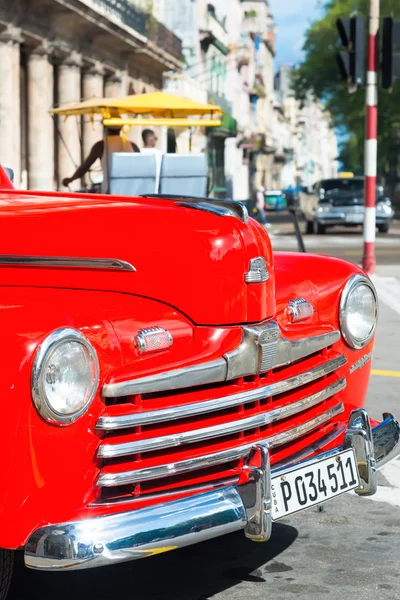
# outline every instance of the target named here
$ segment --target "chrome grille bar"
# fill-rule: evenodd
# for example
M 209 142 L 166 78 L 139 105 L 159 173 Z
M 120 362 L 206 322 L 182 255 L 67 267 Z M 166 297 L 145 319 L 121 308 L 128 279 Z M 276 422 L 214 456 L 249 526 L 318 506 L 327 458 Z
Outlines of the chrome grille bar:
M 226 377 L 226 361 L 222 358 L 212 361 L 204 362 L 193 366 L 176 369 L 157 374 L 123 382 L 114 384 L 107 384 L 103 386 L 102 393 L 104 397 L 120 397 L 135 394 L 139 394 L 152 393 L 190 387 L 204 384 L 215 383 L 225 381 Z
M 324 389 L 298 401 L 272 410 L 243 419 L 213 426 L 175 434 L 118 444 L 105 444 L 99 447 L 98 458 L 114 458 L 152 451 L 175 447 L 230 435 L 269 424 L 299 413 L 314 406 L 331 397 L 345 388 L 347 383 L 344 377 Z M 285 443 L 286 437 L 291 435 L 291 431 L 273 437 L 277 440 L 283 439 L 278 443 Z
M 136 426 L 151 424 L 180 419 L 193 416 L 234 407 L 243 404 L 249 403 L 279 394 L 288 392 L 298 387 L 316 380 L 335 371 L 346 364 L 346 359 L 344 355 L 332 359 L 308 371 L 289 378 L 260 388 L 223 397 L 160 410 L 146 411 L 132 414 L 100 417 L 96 426 L 97 429 L 106 431 L 119 430 Z
M 174 463 L 170 463 L 152 467 L 122 472 L 111 473 L 103 472 L 100 476 L 97 482 L 97 486 L 102 487 L 112 487 L 152 480 L 184 473 L 233 461 L 247 456 L 249 452 L 256 442 L 263 443 L 273 447 L 292 441 L 312 431 L 337 416 L 344 411 L 344 404 L 340 402 L 327 411 L 316 417 L 286 432 L 283 439 L 283 433 L 260 440 L 252 441 L 251 443 L 230 449 Z
M 254 327 L 243 327 L 243 341 L 236 349 L 215 360 L 138 378 L 117 383 L 109 383 L 104 385 L 102 391 L 103 396 L 115 398 L 130 395 L 152 393 L 180 389 L 230 380 L 247 375 L 259 373 L 262 369 L 269 370 L 279 366 L 286 365 L 324 349 L 339 341 L 341 332 L 335 331 L 307 338 L 291 341 L 287 339 L 278 339 L 280 332 L 278 325 L 271 320 L 265 324 Z M 259 338 L 263 331 L 267 332 L 274 329 L 275 334 L 271 340 L 264 343 Z M 259 364 L 259 349 L 261 345 L 263 359 Z

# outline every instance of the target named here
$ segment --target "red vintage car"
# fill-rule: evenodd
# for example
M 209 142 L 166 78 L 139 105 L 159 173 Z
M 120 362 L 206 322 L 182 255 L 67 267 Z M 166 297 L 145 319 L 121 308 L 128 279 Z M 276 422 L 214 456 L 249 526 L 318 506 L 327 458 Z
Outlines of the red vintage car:
M 70 570 L 101 566 L 152 555 L 242 529 L 254 541 L 268 540 L 274 521 L 352 489 L 361 496 L 375 493 L 377 470 L 400 452 L 400 428 L 394 417 L 385 413 L 383 423 L 371 422 L 363 406 L 368 384 L 377 314 L 377 298 L 373 284 L 359 268 L 341 260 L 317 256 L 272 252 L 268 236 L 239 203 L 189 198 L 133 198 L 16 191 L 0 169 L 1 255 L 2 410 L 4 429 L 0 484 L 0 591 L 5 598 L 15 549 L 23 549 L 27 567 L 45 570 Z

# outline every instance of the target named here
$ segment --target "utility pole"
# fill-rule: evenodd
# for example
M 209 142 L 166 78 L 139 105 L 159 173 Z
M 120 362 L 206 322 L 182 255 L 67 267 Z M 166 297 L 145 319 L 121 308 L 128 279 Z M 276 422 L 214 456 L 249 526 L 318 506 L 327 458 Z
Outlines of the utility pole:
M 364 242 L 363 269 L 369 274 L 374 274 L 376 265 L 375 251 L 376 223 L 376 190 L 377 168 L 377 142 L 378 120 L 378 79 L 379 57 L 379 32 L 380 0 L 369 0 L 369 13 L 368 60 L 366 88 L 366 125 L 365 148 L 365 162 L 364 173 L 365 177 L 364 196 L 365 213 L 364 222 Z

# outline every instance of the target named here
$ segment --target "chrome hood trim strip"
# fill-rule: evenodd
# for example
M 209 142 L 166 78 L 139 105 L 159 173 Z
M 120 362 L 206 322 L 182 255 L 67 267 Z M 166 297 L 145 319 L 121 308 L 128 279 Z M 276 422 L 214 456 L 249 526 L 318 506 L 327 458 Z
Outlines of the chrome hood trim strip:
M 197 197 L 180 195 L 164 194 L 150 194 L 146 195 L 142 195 L 139 197 L 159 199 L 176 200 L 175 205 L 205 211 L 220 216 L 233 216 L 246 224 L 248 221 L 248 211 L 246 207 L 243 203 L 237 201 L 217 199 L 205 197 Z
M 265 444 L 269 447 L 275 447 L 287 443 L 296 439 L 324 424 L 344 411 L 344 404 L 341 402 L 336 405 L 322 414 L 300 425 L 285 432 L 230 449 L 174 463 L 170 463 L 147 468 L 121 472 L 111 473 L 103 472 L 100 476 L 97 482 L 97 486 L 102 487 L 114 487 L 120 485 L 136 483 L 181 474 L 203 468 L 225 463 L 242 458 L 246 457 L 256 443 Z
M 115 398 L 131 395 L 159 392 L 221 382 L 266 371 L 281 366 L 286 365 L 319 351 L 331 345 L 340 340 L 340 332 L 336 331 L 312 337 L 291 341 L 284 339 L 279 339 L 280 331 L 278 325 L 272 321 L 264 325 L 251 327 L 243 327 L 243 341 L 236 349 L 228 353 L 223 357 L 215 360 L 139 378 L 116 383 L 105 384 L 102 389 L 102 396 Z M 259 340 L 264 335 L 268 335 L 270 339 L 265 342 Z
M 0 255 L 0 265 L 11 266 L 49 267 L 104 270 L 136 271 L 135 267 L 131 264 L 123 260 L 110 258 L 97 258 L 75 257 L 53 256 L 17 255 Z
M 342 378 L 324 389 L 291 404 L 287 404 L 250 417 L 209 427 L 205 427 L 175 434 L 154 437 L 148 439 L 116 444 L 105 444 L 100 446 L 98 453 L 98 458 L 114 458 L 163 449 L 179 447 L 186 444 L 195 443 L 215 438 L 219 438 L 270 424 L 297 414 L 315 406 L 346 388 L 346 378 Z M 273 437 L 279 440 L 281 435 L 284 440 L 287 433 Z

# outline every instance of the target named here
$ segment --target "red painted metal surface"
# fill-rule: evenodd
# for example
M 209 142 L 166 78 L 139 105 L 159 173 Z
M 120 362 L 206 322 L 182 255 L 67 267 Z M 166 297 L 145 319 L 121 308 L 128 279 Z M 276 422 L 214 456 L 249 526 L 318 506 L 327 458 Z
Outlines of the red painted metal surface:
M 24 194 L 24 201 L 20 202 L 18 191 L 0 197 L 0 216 L 3 228 L 7 235 L 2 241 L 2 254 L 28 255 L 33 254 L 81 257 L 117 258 L 130 262 L 136 268 L 136 272 L 104 272 L 25 269 L 7 269 L 2 275 L 3 285 L 35 285 L 38 279 L 45 285 L 61 288 L 116 290 L 156 299 L 178 308 L 197 324 L 230 324 L 262 320 L 271 317 L 275 311 L 272 249 L 267 236 L 262 240 L 258 229 L 253 230 L 238 219 L 221 217 L 190 208 L 178 207 L 171 200 L 133 199 L 104 196 L 95 197 L 52 194 L 44 197 L 34 193 Z M 263 252 L 272 275 L 264 284 L 246 285 L 244 276 L 248 269 L 250 259 Z
M 14 189 L 12 184 L 6 173 L 0 163 L 0 190 L 9 189 L 11 190 Z
M 273 316 L 282 329 L 282 335 L 293 340 L 338 329 L 339 294 L 349 276 L 360 269 L 343 261 L 308 255 L 276 253 L 274 261 L 266 232 L 253 221 L 246 225 L 231 217 L 221 217 L 176 206 L 170 201 L 9 192 L 0 195 L 0 214 L 4 232 L 0 254 L 111 257 L 129 261 L 137 268 L 136 272 L 83 271 L 75 269 L 0 267 L 0 327 L 2 332 L 0 394 L 2 406 L 3 449 L 0 467 L 0 547 L 15 548 L 22 546 L 31 532 L 42 525 L 143 507 L 155 501 L 145 496 L 175 489 L 179 498 L 182 477 L 150 482 L 138 489 L 121 489 L 106 493 L 95 485 L 100 471 L 122 469 L 130 462 L 135 469 L 160 463 L 160 452 L 102 463 L 95 456 L 104 435 L 94 429 L 99 416 L 137 409 L 138 398 L 128 398 L 122 403 L 105 400 L 98 392 L 87 413 L 70 426 L 61 428 L 42 421 L 32 402 L 30 388 L 32 364 L 37 346 L 50 332 L 61 327 L 75 327 L 88 337 L 98 354 L 101 373 L 99 391 L 103 384 L 155 373 L 220 357 L 241 342 L 241 323 L 262 321 Z M 372 344 L 360 351 L 353 351 L 340 341 L 334 347 L 276 372 L 244 378 L 211 387 L 214 397 L 249 389 L 293 375 L 343 352 L 349 362 L 335 376 L 346 376 L 352 364 L 371 350 Z M 368 365 L 349 376 L 347 389 L 339 394 L 347 409 L 335 422 L 273 453 L 272 462 L 285 458 L 347 420 L 349 410 L 364 403 L 369 371 Z M 170 349 L 151 355 L 137 355 L 131 340 L 140 327 L 162 326 L 172 332 L 174 342 Z M 285 311 L 289 299 L 305 296 L 315 307 L 311 321 L 297 324 L 289 323 Z M 265 255 L 271 275 L 266 284 L 245 285 L 244 278 L 250 258 Z M 196 428 L 220 423 L 223 418 L 232 420 L 256 413 L 261 407 L 250 405 L 244 413 L 202 415 L 196 422 Z M 184 390 L 176 401 L 184 403 L 209 398 L 210 387 Z M 207 484 L 217 476 L 211 469 L 185 477 L 185 484 Z M 196 456 L 196 446 L 190 449 L 170 449 L 164 452 L 162 461 Z M 272 406 L 299 400 L 304 390 L 296 390 L 286 396 L 266 400 Z M 243 463 L 239 461 L 219 470 L 218 477 L 238 477 Z M 146 398 L 147 407 L 158 408 L 168 405 L 168 398 L 161 394 Z M 133 500 L 123 505 L 99 504 L 109 493 Z M 139 431 L 119 433 L 119 440 L 149 438 L 151 431 Z M 185 422 L 154 426 L 152 431 L 172 432 L 184 429 Z M 318 414 L 319 406 L 293 418 L 294 426 Z M 317 382 L 306 388 L 312 393 L 328 383 L 330 375 L 322 382 Z M 230 441 L 222 438 L 210 450 L 226 448 Z M 250 433 L 249 441 L 257 441 L 262 433 L 258 430 Z M 336 399 L 329 399 L 323 407 L 332 406 Z M 283 423 L 275 426 L 276 433 L 285 428 Z

